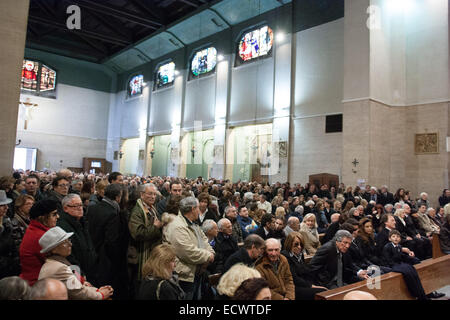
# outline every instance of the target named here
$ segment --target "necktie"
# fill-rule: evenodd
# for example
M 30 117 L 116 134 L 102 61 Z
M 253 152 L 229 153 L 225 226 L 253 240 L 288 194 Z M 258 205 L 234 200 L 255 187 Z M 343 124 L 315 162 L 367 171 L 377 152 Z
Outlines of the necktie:
M 337 274 L 337 283 L 338 287 L 339 287 L 343 286 L 342 273 L 343 270 L 341 269 L 343 268 L 342 261 L 342 254 L 340 253 L 338 253 L 338 257 Z

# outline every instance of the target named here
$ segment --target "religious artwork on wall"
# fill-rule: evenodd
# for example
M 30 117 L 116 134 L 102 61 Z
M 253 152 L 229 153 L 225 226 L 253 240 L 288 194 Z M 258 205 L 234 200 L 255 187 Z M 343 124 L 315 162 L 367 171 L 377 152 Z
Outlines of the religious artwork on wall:
M 274 143 L 275 147 L 275 151 L 278 152 L 279 157 L 284 158 L 288 157 L 287 156 L 287 141 L 279 141 Z
M 267 25 L 260 28 L 251 31 L 244 34 L 239 43 L 238 50 L 238 55 L 243 63 L 244 62 L 270 54 L 273 44 L 273 32 L 271 28 Z
M 214 71 L 217 61 L 217 51 L 215 47 L 210 47 L 197 52 L 194 56 L 191 62 L 191 71 L 193 76 L 196 77 Z
M 128 84 L 127 90 L 127 94 L 128 98 L 132 98 L 141 95 L 143 90 L 143 75 L 137 75 L 132 77 Z
M 415 135 L 415 153 L 418 154 L 434 154 L 439 153 L 439 146 L 438 133 L 421 133 Z
M 159 67 L 156 74 L 156 78 L 155 82 L 156 88 L 162 88 L 160 87 L 166 86 L 174 82 L 175 76 L 175 64 L 174 62 L 170 62 L 165 64 L 164 64 Z
M 31 93 L 35 95 L 39 95 L 53 98 L 57 98 L 54 94 L 56 87 L 56 71 L 50 67 L 46 65 L 36 61 L 25 59 L 23 61 L 23 65 L 21 75 L 21 91 L 24 93 Z

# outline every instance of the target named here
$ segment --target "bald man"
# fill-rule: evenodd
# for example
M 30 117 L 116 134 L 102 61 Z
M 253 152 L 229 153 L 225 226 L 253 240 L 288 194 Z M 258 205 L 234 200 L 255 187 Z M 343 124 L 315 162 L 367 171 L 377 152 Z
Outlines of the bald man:
M 377 298 L 373 295 L 370 293 L 363 291 L 355 290 L 347 293 L 343 298 L 343 300 L 377 300 Z
M 32 300 L 68 300 L 68 294 L 67 289 L 64 283 L 59 280 L 49 278 L 45 278 L 38 281 L 32 286 L 32 292 L 31 294 Z
M 286 237 L 293 231 L 294 231 L 298 232 L 300 229 L 300 221 L 297 217 L 293 216 L 292 216 L 288 218 L 287 225 L 283 230 Z

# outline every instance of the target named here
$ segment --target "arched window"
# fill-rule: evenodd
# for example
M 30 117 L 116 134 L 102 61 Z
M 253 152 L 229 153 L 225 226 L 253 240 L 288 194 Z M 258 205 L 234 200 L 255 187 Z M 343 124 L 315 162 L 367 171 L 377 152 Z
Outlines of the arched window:
M 171 85 L 174 81 L 175 77 L 175 64 L 174 62 L 169 62 L 158 67 L 156 74 L 155 85 L 155 89 Z
M 128 98 L 132 98 L 141 95 L 143 91 L 143 79 L 144 79 L 142 74 L 138 75 L 136 75 L 132 77 L 130 81 L 128 82 L 127 91 L 127 96 Z
M 270 55 L 273 44 L 273 31 L 269 26 L 265 25 L 266 26 L 261 27 L 245 33 L 241 38 L 238 47 L 238 52 L 237 57 L 239 57 L 240 63 L 245 62 L 268 55 Z
M 195 53 L 194 57 L 191 61 L 191 73 L 192 77 L 197 77 L 201 75 L 213 72 L 217 63 L 217 51 L 214 47 L 210 47 L 199 51 Z
M 38 95 L 47 95 L 46 92 L 55 92 L 56 88 L 56 71 L 52 68 L 40 62 L 32 60 L 27 59 L 23 61 L 23 65 L 21 77 L 21 88 L 22 92 L 31 93 Z

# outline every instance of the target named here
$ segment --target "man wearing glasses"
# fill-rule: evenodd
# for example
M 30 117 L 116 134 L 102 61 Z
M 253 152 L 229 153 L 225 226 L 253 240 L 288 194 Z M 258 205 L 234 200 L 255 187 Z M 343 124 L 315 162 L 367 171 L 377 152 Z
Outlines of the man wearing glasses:
M 64 211 L 61 202 L 64 197 L 68 195 L 70 184 L 69 180 L 62 176 L 57 176 L 52 182 L 52 190 L 47 191 L 47 199 L 55 200 L 58 204 L 57 211 L 58 209 L 58 214 L 61 216 Z
M 87 221 L 83 214 L 83 206 L 80 196 L 76 194 L 67 194 L 61 201 L 63 210 L 56 224 L 68 233 L 73 232 L 73 236 L 71 237 L 72 247 L 72 253 L 66 258 L 69 262 L 80 267 L 81 271 L 80 276 L 86 276 L 89 281 L 95 282 L 95 267 L 97 263 L 97 255 L 89 234 Z M 65 188 L 68 189 L 68 181 L 63 179 L 67 185 Z

